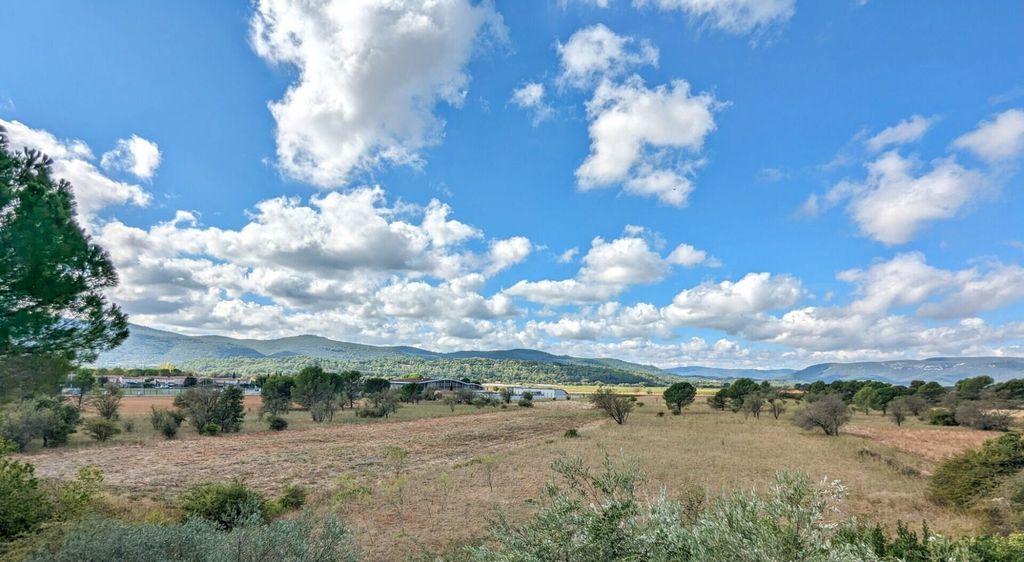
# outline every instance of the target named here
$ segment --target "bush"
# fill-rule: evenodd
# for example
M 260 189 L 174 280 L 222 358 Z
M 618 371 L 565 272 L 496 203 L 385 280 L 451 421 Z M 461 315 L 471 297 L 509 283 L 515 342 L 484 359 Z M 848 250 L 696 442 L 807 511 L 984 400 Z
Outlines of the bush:
M 285 511 L 293 511 L 302 507 L 305 503 L 307 496 L 307 490 L 301 486 L 295 485 L 289 485 L 284 488 L 281 495 L 275 502 Z
M 831 502 L 841 495 L 841 489 L 814 487 L 806 476 L 781 472 L 765 494 L 742 493 L 713 502 L 695 512 L 670 499 L 665 492 L 651 498 L 640 495 L 646 478 L 635 461 L 625 460 L 616 462 L 607 456 L 603 467 L 594 471 L 578 459 L 559 459 L 552 465 L 557 479 L 548 486 L 535 517 L 519 525 L 504 517 L 491 527 L 491 544 L 467 549 L 470 558 L 479 562 L 515 560 L 643 560 L 671 561 L 738 560 L 862 561 L 866 549 L 832 542 L 831 526 L 822 524 Z
M 108 383 L 100 387 L 93 389 L 89 394 L 87 398 L 88 403 L 93 407 L 102 418 L 110 420 L 117 420 L 119 416 L 118 412 L 120 403 L 123 397 L 123 390 L 117 385 L 113 383 Z
M 664 417 L 665 414 L 664 411 L 661 411 L 657 412 L 657 417 L 662 418 L 660 417 Z
M 151 406 L 151 412 L 150 419 L 153 429 L 157 431 L 166 439 L 174 439 L 177 435 L 179 429 L 185 418 L 180 412 L 176 410 L 158 409 Z
M 34 476 L 34 467 L 30 464 L 12 460 L 6 458 L 5 443 L 0 442 L 0 544 L 32 531 L 51 517 L 53 507 L 51 501 L 42 488 L 40 481 Z
M 97 441 L 102 442 L 106 442 L 111 438 L 121 433 L 121 429 L 113 420 L 101 417 L 88 420 L 84 427 L 85 433 Z
M 624 424 L 633 408 L 635 399 L 631 400 L 625 397 L 614 394 L 612 390 L 605 388 L 598 390 L 590 396 L 590 400 L 594 407 L 600 410 L 610 417 L 618 424 Z
M 990 494 L 995 489 L 1008 477 L 1024 469 L 1024 442 L 1018 434 L 1009 433 L 987 441 L 980 448 L 966 451 L 940 464 L 933 474 L 929 487 L 929 497 L 938 504 L 961 508 L 969 507 Z
M 675 416 L 677 416 L 681 415 L 681 411 L 679 410 L 671 410 L 671 414 Z
M 220 435 L 222 429 L 220 425 L 216 423 L 211 422 L 204 425 L 202 429 L 202 434 L 208 436 L 215 436 Z
M 352 537 L 345 527 L 333 516 L 322 518 L 305 515 L 297 519 L 281 520 L 264 525 L 257 520 L 248 521 L 227 531 L 204 519 L 193 519 L 181 525 L 144 524 L 140 525 L 111 520 L 86 523 L 73 529 L 59 546 L 52 550 L 40 551 L 28 559 L 32 562 L 105 562 L 111 560 L 205 562 L 235 561 L 242 562 L 277 561 L 355 562 L 358 558 Z
M 933 408 L 926 413 L 926 418 L 931 425 L 944 426 L 955 426 L 959 425 L 953 413 L 946 409 L 942 408 Z
M 125 433 L 133 433 L 135 429 L 134 421 L 128 420 L 122 422 L 122 428 Z
M 278 416 L 272 416 L 267 419 L 268 423 L 270 429 L 274 431 L 282 431 L 288 428 L 288 423 L 286 419 L 282 417 Z
M 571 429 L 566 430 L 564 434 L 564 437 L 569 438 L 575 438 L 579 437 L 579 435 L 578 430 L 574 428 L 569 428 Z
M 793 423 L 804 430 L 816 429 L 822 429 L 825 434 L 831 436 L 837 436 L 841 426 L 846 424 L 850 419 L 850 414 L 847 406 L 837 395 L 829 394 L 819 398 L 796 413 L 793 418 Z
M 991 431 L 1007 431 L 1012 421 L 1012 417 L 1008 414 L 983 408 L 983 405 L 973 401 L 964 401 L 956 408 L 955 415 L 956 422 L 961 425 L 965 425 L 975 429 Z
M 517 403 L 519 407 L 530 408 L 534 406 L 532 399 L 528 399 L 524 397 L 520 399 Z
M 37 398 L 19 402 L 0 419 L 0 438 L 14 444 L 17 450 L 24 451 L 35 439 L 42 439 L 44 447 L 53 447 L 65 444 L 69 435 L 75 432 L 80 420 L 80 412 L 73 406 L 53 398 Z
M 261 495 L 238 481 L 227 483 L 213 483 L 195 487 L 181 498 L 181 507 L 186 517 L 199 517 L 216 525 L 219 529 L 226 530 L 253 520 L 263 521 L 266 517 L 267 500 Z

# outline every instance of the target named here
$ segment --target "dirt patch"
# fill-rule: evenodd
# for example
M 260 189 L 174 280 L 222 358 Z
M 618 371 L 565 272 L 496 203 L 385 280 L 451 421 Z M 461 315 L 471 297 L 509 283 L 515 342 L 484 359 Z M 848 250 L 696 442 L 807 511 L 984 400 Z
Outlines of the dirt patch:
M 944 460 L 968 449 L 979 447 L 983 442 L 999 435 L 998 433 L 962 428 L 920 427 L 910 428 L 888 427 L 870 427 L 855 425 L 848 425 L 841 430 L 847 434 L 869 439 L 936 462 Z
M 173 408 L 174 396 L 125 396 L 121 402 L 119 412 L 122 416 L 131 416 L 149 414 L 152 407 L 169 409 Z M 261 405 L 261 398 L 257 395 L 246 395 L 243 400 L 245 408 L 254 411 L 258 411 Z
M 184 489 L 197 483 L 237 478 L 262 491 L 276 493 L 282 486 L 294 482 L 315 488 L 327 486 L 340 474 L 355 471 L 378 472 L 385 446 L 400 446 L 408 450 L 411 471 L 423 471 L 464 461 L 475 456 L 527 446 L 559 435 L 580 421 L 557 408 L 536 408 L 535 411 L 510 410 L 453 417 L 362 424 L 336 425 L 281 432 L 267 431 L 188 440 L 163 441 L 41 452 L 30 457 L 38 475 L 51 478 L 71 478 L 81 466 L 92 465 L 103 470 L 106 483 L 114 488 L 159 497 L 174 496 Z

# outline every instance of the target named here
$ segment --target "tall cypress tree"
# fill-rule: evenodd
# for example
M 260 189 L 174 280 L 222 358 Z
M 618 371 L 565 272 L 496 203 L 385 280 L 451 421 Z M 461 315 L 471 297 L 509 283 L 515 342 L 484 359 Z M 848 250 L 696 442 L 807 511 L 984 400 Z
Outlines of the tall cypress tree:
M 117 285 L 117 275 L 107 253 L 92 241 L 77 222 L 71 184 L 62 179 L 56 181 L 52 175 L 52 160 L 37 151 L 10 150 L 6 132 L 0 127 L 0 378 L 9 379 L 24 375 L 25 366 L 43 363 L 67 365 L 94 360 L 98 352 L 118 346 L 128 335 L 127 318 L 117 305 L 108 302 L 104 291 Z

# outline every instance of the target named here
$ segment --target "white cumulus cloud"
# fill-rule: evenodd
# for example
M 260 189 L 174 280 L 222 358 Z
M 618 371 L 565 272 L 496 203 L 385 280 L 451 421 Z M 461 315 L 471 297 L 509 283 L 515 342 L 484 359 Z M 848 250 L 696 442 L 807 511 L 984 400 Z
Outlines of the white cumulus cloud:
M 151 179 L 161 162 L 162 156 L 158 146 L 155 142 L 143 138 L 133 134 L 129 139 L 119 139 L 115 148 L 103 154 L 101 158 L 101 165 L 106 171 L 115 170 L 128 172 L 140 179 L 145 180 Z
M 658 65 L 658 51 L 649 41 L 618 35 L 602 23 L 576 31 L 565 44 L 558 44 L 557 49 L 560 56 L 562 71 L 559 82 L 577 87 L 585 87 L 593 84 L 603 78 L 610 78 L 621 74 L 638 65 Z
M 25 148 L 42 152 L 53 159 L 53 170 L 55 177 L 67 180 L 72 186 L 79 213 L 87 223 L 104 208 L 115 205 L 124 205 L 147 206 L 151 200 L 151 195 L 138 185 L 115 180 L 105 175 L 96 167 L 94 155 L 87 144 L 79 140 L 62 140 L 44 130 L 32 128 L 20 122 L 0 119 L 0 127 L 5 129 L 11 148 L 18 150 Z
M 654 197 L 669 205 L 684 206 L 694 186 L 689 177 L 703 162 L 699 156 L 706 138 L 716 127 L 713 113 L 719 103 L 709 93 L 692 94 L 688 81 L 680 80 L 650 89 L 636 76 L 623 83 L 602 82 L 587 105 L 591 143 L 590 154 L 576 171 L 579 189 L 588 190 L 623 184 L 627 192 Z
M 345 184 L 355 170 L 371 168 L 385 162 L 407 164 L 419 162 L 419 150 L 439 141 L 444 124 L 433 112 L 439 102 L 460 106 L 471 80 L 465 69 L 483 32 L 504 33 L 504 25 L 489 3 L 474 4 L 468 0 L 326 0 L 315 2 L 296 0 L 259 0 L 251 20 L 251 42 L 256 53 L 270 63 L 290 65 L 298 69 L 298 77 L 282 98 L 269 105 L 277 124 L 277 152 L 280 168 L 289 176 L 327 188 Z
M 1024 155 L 1024 109 L 1010 109 L 1001 113 L 991 120 L 980 123 L 976 129 L 956 139 L 952 145 L 957 148 L 969 150 L 987 161 L 996 162 L 1011 159 Z

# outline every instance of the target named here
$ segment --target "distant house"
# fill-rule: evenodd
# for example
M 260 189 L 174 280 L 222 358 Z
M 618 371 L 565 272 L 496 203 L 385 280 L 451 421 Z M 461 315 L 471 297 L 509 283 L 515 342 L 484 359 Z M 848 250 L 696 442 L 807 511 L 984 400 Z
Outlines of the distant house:
M 425 379 L 421 380 L 413 379 L 399 379 L 390 381 L 390 389 L 395 390 L 409 384 L 414 384 L 421 385 L 426 390 L 431 390 L 443 392 L 452 392 L 465 389 L 475 392 L 481 392 L 485 389 L 479 384 L 466 382 L 454 379 Z

